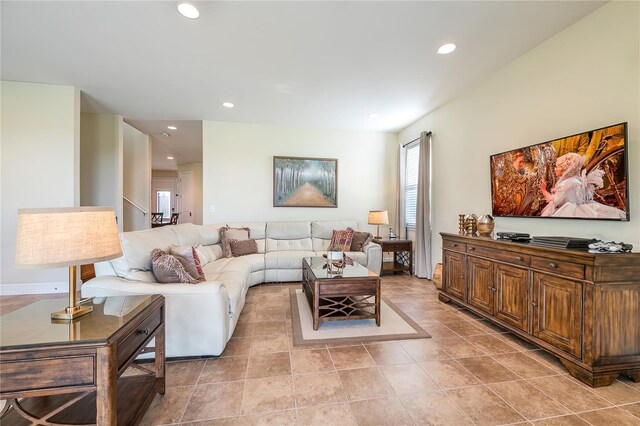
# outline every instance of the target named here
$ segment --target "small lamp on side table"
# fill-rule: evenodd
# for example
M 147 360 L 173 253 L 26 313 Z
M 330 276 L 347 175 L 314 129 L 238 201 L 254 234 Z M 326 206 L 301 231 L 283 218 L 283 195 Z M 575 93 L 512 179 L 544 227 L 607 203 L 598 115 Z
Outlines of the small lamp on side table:
M 122 255 L 114 209 L 106 207 L 71 207 L 73 208 L 19 209 L 18 214 L 16 253 L 16 266 L 24 268 L 46 268 L 69 267 L 69 306 L 61 311 L 52 312 L 51 316 L 52 320 L 72 320 L 92 311 L 93 307 L 76 304 L 76 266 L 113 259 Z
M 389 223 L 388 214 L 387 210 L 372 210 L 374 211 L 369 211 L 368 224 L 377 225 L 377 230 L 375 238 L 377 239 L 381 238 L 379 230 L 379 225 L 384 225 Z

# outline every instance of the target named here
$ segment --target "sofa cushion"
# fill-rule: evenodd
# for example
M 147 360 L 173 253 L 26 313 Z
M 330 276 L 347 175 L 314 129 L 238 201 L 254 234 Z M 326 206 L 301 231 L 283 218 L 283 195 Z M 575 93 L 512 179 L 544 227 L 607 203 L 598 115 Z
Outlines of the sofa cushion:
M 183 283 L 196 284 L 198 281 L 198 272 L 195 266 L 181 256 L 171 255 L 159 249 L 153 249 L 151 255 L 153 272 L 158 282 L 165 283 Z
M 173 225 L 175 226 L 165 227 L 174 232 L 178 241 L 179 245 L 188 246 L 193 246 L 195 247 L 201 244 L 201 239 L 202 241 L 200 226 L 192 223 L 182 223 L 184 224 Z
M 329 246 L 329 250 L 336 251 L 349 251 L 350 249 L 354 233 L 354 229 L 347 229 L 343 230 L 334 230 L 330 245 Z
M 146 230 L 120 233 L 120 238 L 123 254 L 124 255 L 111 261 L 112 266 L 119 277 L 133 279 L 136 271 L 151 271 L 151 252 L 154 248 L 158 248 L 164 251 L 169 251 L 171 244 L 178 244 L 176 233 L 170 229 L 172 226 L 165 226 Z
M 272 269 L 302 269 L 302 259 L 305 257 L 315 256 L 315 253 L 311 251 L 275 251 L 265 253 L 265 265 L 267 270 Z
M 233 257 L 237 257 L 242 256 L 253 254 L 258 254 L 258 250 L 256 242 L 254 239 L 241 240 L 233 239 L 229 239 L 228 242 Z
M 266 228 L 266 239 L 287 240 L 292 240 L 310 238 L 311 236 L 311 226 L 310 222 L 290 221 L 283 221 L 279 222 L 268 222 Z
M 358 225 L 356 221 L 315 221 L 311 223 L 311 232 L 313 239 L 317 238 L 329 240 L 332 238 L 333 230 L 340 229 L 345 229 L 350 228 L 356 230 L 358 229 Z
M 333 235 L 333 230 L 338 229 L 345 229 L 349 228 L 357 230 L 358 226 L 356 221 L 315 221 L 311 222 L 312 242 L 312 249 L 318 252 L 327 250 Z

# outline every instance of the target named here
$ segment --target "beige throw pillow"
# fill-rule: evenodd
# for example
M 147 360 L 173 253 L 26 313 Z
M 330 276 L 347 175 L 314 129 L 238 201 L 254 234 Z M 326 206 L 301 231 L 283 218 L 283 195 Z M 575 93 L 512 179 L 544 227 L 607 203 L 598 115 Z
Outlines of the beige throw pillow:
M 229 240 L 233 239 L 238 240 L 248 240 L 250 237 L 250 229 L 245 227 L 239 228 L 221 227 L 219 231 L 222 248 L 223 255 L 228 258 L 233 256 L 229 243 Z

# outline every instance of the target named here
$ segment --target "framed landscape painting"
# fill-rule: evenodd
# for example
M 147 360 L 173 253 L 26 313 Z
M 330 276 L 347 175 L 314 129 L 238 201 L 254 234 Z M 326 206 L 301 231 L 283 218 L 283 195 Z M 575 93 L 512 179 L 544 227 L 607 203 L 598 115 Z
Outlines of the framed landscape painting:
M 319 158 L 285 157 L 274 156 L 273 179 L 273 207 L 337 207 L 337 159 Z

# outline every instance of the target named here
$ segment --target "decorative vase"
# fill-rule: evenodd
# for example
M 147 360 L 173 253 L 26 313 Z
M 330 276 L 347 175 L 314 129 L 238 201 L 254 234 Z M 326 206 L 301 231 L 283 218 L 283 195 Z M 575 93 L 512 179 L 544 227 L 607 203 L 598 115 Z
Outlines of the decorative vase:
M 328 272 L 331 274 L 341 274 L 343 270 L 345 259 L 344 252 L 340 251 L 327 251 L 327 258 Z
M 480 236 L 487 237 L 491 237 L 494 229 L 495 223 L 494 219 L 491 215 L 487 214 L 483 214 L 478 218 L 477 222 L 477 226 Z
M 465 224 L 465 234 L 471 236 L 476 236 L 477 232 L 477 218 L 475 214 L 470 214 L 465 217 L 464 226 Z

